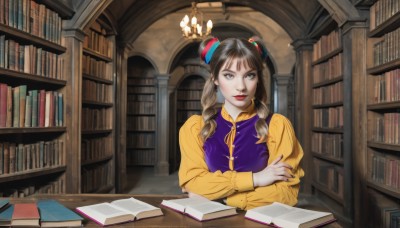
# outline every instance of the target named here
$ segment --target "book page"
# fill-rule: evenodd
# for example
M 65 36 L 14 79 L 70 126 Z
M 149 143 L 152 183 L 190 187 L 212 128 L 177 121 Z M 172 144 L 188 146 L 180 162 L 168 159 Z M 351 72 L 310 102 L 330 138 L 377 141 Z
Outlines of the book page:
M 272 218 L 277 217 L 284 214 L 291 212 L 293 209 L 294 208 L 287 207 L 284 205 L 276 204 L 274 203 L 270 205 L 269 206 L 256 208 L 252 209 L 252 211 L 257 212 L 261 214 L 266 215 Z
M 92 210 L 99 214 L 100 216 L 107 217 L 111 217 L 115 215 L 125 214 L 125 213 L 118 209 L 112 206 L 107 203 L 100 203 L 102 204 L 91 205 L 93 206 L 88 206 L 87 209 Z
M 137 200 L 133 198 L 128 198 L 130 199 L 125 199 L 117 200 L 112 202 L 113 205 L 118 207 L 126 211 L 135 215 L 137 215 L 139 212 L 152 210 L 157 209 L 157 208 L 151 205 L 141 201 Z
M 200 204 L 198 203 L 210 202 L 208 201 L 203 199 L 197 198 L 183 198 L 185 199 L 181 199 L 167 200 L 169 201 L 179 205 L 186 206 L 184 207 L 191 205 Z
M 330 214 L 330 213 L 314 211 L 311 211 L 303 209 L 298 208 L 287 214 L 282 214 L 284 215 L 279 216 L 279 219 L 290 221 L 297 223 L 302 223 L 319 218 Z
M 233 208 L 217 202 L 209 201 L 210 202 L 206 202 L 188 206 L 189 207 L 193 209 L 202 213 L 202 214 L 206 214 L 215 212 L 225 210 Z

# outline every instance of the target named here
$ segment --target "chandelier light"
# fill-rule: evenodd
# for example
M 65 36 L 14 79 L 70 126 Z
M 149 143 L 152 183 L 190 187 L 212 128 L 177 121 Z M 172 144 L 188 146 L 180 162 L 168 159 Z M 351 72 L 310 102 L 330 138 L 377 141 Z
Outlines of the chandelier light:
M 190 15 L 185 15 L 183 19 L 182 19 L 180 23 L 180 28 L 181 26 L 183 36 L 188 39 L 201 39 L 209 35 L 213 26 L 212 20 L 208 20 L 205 31 L 203 28 L 203 16 L 202 12 L 197 9 L 196 4 L 195 2 L 192 2 L 192 9 Z

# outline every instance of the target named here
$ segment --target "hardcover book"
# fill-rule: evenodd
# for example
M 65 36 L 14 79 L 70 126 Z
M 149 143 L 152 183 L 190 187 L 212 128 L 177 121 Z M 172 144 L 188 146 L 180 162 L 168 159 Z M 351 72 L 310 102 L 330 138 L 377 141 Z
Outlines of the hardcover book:
M 103 226 L 116 224 L 153 217 L 163 215 L 161 209 L 144 202 L 131 197 L 131 198 L 116 200 L 109 203 L 108 202 L 84 206 L 76 208 L 77 211 L 82 214 L 89 218 L 95 222 Z
M 9 227 L 11 226 L 11 222 L 14 209 L 14 205 L 10 204 L 8 204 L 6 205 L 0 209 L 0 226 L 4 226 Z
M 55 200 L 39 200 L 37 204 L 40 214 L 40 221 L 41 227 L 78 227 L 82 225 L 83 218 L 57 201 Z
M 179 212 L 187 215 L 199 221 L 203 221 L 225 217 L 235 215 L 237 214 L 236 208 L 229 206 L 225 205 L 221 203 L 205 199 L 197 198 L 182 198 L 184 199 L 163 200 L 161 204 L 162 205 L 169 208 Z
M 299 228 L 316 227 L 331 223 L 336 221 L 332 213 L 326 212 L 322 212 L 304 209 L 293 207 L 277 202 L 272 203 L 272 204 L 251 209 L 246 212 L 245 218 L 261 223 L 277 227 L 294 228 Z
M 32 226 L 39 227 L 39 221 L 40 217 L 38 209 L 36 203 L 17 203 L 15 204 L 14 205 L 14 210 L 12 216 L 11 226 L 25 226 L 23 227 Z

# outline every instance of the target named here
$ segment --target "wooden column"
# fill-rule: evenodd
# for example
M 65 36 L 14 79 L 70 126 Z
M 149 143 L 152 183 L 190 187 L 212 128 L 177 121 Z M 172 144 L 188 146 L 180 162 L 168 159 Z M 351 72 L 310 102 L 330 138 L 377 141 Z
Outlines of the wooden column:
M 296 60 L 297 58 L 295 69 L 295 106 L 295 124 L 294 128 L 299 141 L 301 144 L 304 151 L 304 156 L 301 164 L 305 172 L 305 176 L 301 181 L 301 191 L 304 193 L 311 194 L 311 184 L 312 180 L 311 169 L 312 162 L 311 149 L 311 131 L 312 123 L 311 121 L 312 105 L 311 97 L 312 93 L 312 71 L 311 67 L 313 43 L 316 41 L 307 39 L 295 40 L 292 44 L 296 52 Z
M 286 75 L 278 74 L 274 74 L 273 77 L 276 83 L 277 87 L 277 98 L 275 102 L 277 102 L 277 112 L 287 117 L 288 115 L 288 90 L 289 82 L 293 75 L 289 75 L 285 74 Z
M 115 150 L 116 162 L 115 166 L 116 170 L 116 192 L 120 192 L 124 190 L 126 186 L 127 182 L 126 147 L 127 143 L 126 134 L 127 107 L 127 71 L 128 53 L 128 49 L 124 46 L 117 46 L 116 55 L 116 75 L 115 79 L 116 87 L 116 111 L 115 115 L 116 119 L 115 140 Z
M 367 29 L 366 20 L 359 19 L 357 20 L 349 20 L 344 23 L 342 27 L 343 39 L 343 61 L 348 64 L 344 64 L 344 77 L 350 77 L 350 80 L 343 80 L 350 83 L 344 85 L 344 100 L 348 100 L 352 102 L 344 102 L 349 105 L 344 107 L 344 111 L 349 110 L 351 115 L 344 115 L 344 138 L 349 139 L 343 146 L 345 151 L 350 151 L 353 153 L 344 153 L 344 165 L 349 167 L 353 174 L 351 179 L 345 179 L 349 181 L 343 185 L 345 186 L 344 192 L 350 192 L 353 194 L 344 194 L 349 198 L 345 198 L 345 213 L 354 218 L 353 225 L 356 227 L 361 227 L 361 222 L 366 219 L 361 217 L 361 211 L 365 206 L 365 198 L 363 199 L 362 188 L 363 184 L 362 181 L 366 179 L 367 167 L 364 166 L 366 158 L 366 148 L 367 132 L 366 125 L 367 127 L 366 100 L 367 96 L 366 71 L 366 41 Z M 357 205 L 355 208 L 353 205 Z
M 82 86 L 82 46 L 84 38 L 84 33 L 80 30 L 75 29 L 71 30 L 63 30 L 64 45 L 67 49 L 66 53 L 64 54 L 65 72 L 67 82 L 65 104 L 65 123 L 67 128 L 66 145 L 65 149 L 67 154 L 66 159 L 67 170 L 66 181 L 66 193 L 80 193 L 81 189 L 81 114 L 82 94 L 81 90 Z
M 169 160 L 168 162 L 169 154 L 169 99 L 168 82 L 170 75 L 165 74 L 163 75 L 156 75 L 157 83 L 157 107 L 156 111 L 157 115 L 156 152 L 156 158 L 155 175 L 161 176 L 165 176 L 169 175 Z

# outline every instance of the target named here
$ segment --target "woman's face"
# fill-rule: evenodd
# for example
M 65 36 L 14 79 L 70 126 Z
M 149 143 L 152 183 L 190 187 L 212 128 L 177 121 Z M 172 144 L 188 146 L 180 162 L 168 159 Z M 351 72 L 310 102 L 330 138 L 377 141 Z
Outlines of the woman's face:
M 226 61 L 224 65 L 222 66 L 217 78 L 214 82 L 216 85 L 220 87 L 220 90 L 225 99 L 225 108 L 232 111 L 239 112 L 245 110 L 250 104 L 255 95 L 258 81 L 257 69 L 250 69 L 246 61 L 242 59 L 233 59 L 230 61 Z M 231 62 L 228 64 L 231 66 L 228 66 L 227 62 Z

